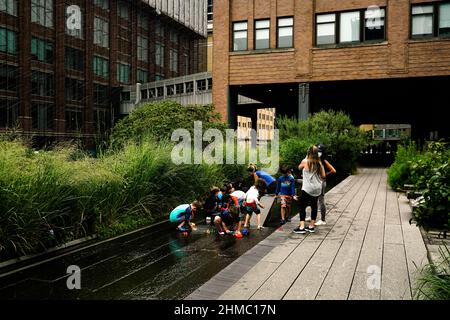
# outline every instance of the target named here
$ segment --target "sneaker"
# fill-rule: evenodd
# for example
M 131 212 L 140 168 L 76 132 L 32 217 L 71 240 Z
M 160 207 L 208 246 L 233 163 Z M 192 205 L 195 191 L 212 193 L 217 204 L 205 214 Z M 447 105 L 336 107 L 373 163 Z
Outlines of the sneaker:
M 307 231 L 303 228 L 304 229 L 300 229 L 299 227 L 296 228 L 292 231 L 297 234 L 305 234 L 306 232 Z
M 311 233 L 315 233 L 315 228 L 313 227 L 308 227 L 306 228 L 305 229 L 305 230 Z
M 280 225 L 282 225 L 286 224 L 286 221 L 283 219 L 280 220 Z
M 326 222 L 322 220 L 318 220 L 315 224 L 316 226 L 325 225 L 326 225 Z
M 308 217 L 304 220 L 308 222 L 311 221 L 311 217 Z
M 263 230 L 264 228 L 264 227 L 260 225 L 260 226 L 257 227 L 258 230 Z
M 226 234 L 222 231 L 221 231 L 217 233 L 219 233 L 219 235 L 223 235 Z

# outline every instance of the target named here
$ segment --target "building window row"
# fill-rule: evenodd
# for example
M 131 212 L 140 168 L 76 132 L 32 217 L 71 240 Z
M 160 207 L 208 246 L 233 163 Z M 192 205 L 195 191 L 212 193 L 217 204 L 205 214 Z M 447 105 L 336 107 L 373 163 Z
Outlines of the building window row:
M 411 34 L 412 38 L 432 37 L 445 36 L 443 37 L 450 36 L 450 3 L 435 3 L 431 4 L 426 4 L 414 5 L 411 12 L 412 18 L 412 25 Z
M 37 23 L 45 27 L 52 28 L 54 25 L 54 16 L 53 18 L 54 10 L 54 0 L 31 0 L 31 20 L 33 23 Z
M 54 51 L 54 49 L 53 42 L 33 37 L 32 36 L 31 45 L 31 56 L 33 60 L 35 60 L 46 63 L 51 64 L 53 63 Z
M 17 54 L 17 33 L 14 31 L 4 28 L 0 28 L 0 52 L 8 54 L 15 55 Z
M 277 48 L 289 48 L 293 47 L 293 25 L 294 21 L 293 17 L 282 17 L 277 19 Z M 256 50 L 263 49 L 270 49 L 270 19 L 263 19 L 261 20 L 256 20 L 254 25 L 255 35 L 254 47 Z M 244 51 L 248 50 L 248 21 L 233 22 L 233 51 Z

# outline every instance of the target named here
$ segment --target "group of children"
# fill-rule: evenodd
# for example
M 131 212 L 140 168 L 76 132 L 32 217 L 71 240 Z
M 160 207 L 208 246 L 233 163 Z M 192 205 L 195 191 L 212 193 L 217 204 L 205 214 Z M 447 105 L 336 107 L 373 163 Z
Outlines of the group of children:
M 206 212 L 207 218 L 217 229 L 219 235 L 232 234 L 239 238 L 248 233 L 250 218 L 254 212 L 257 216 L 257 230 L 265 229 L 261 224 L 260 209 L 265 206 L 259 201 L 264 194 L 275 194 L 281 204 L 281 213 L 280 226 L 290 221 L 292 202 L 298 200 L 295 189 L 295 179 L 290 168 L 286 165 L 280 168 L 281 176 L 277 179 L 262 170 L 258 170 L 256 165 L 250 164 L 247 170 L 249 175 L 254 178 L 254 184 L 248 189 L 231 184 L 225 186 L 220 189 L 216 187 L 211 188 L 210 193 L 204 202 L 203 208 Z M 310 146 L 306 158 L 302 160 L 298 168 L 302 174 L 303 178 L 302 189 L 299 203 L 300 225 L 292 232 L 303 234 L 307 232 L 314 233 L 316 225 L 325 225 L 326 208 L 324 198 L 327 176 L 337 172 L 326 158 L 324 145 Z M 171 212 L 169 221 L 179 223 L 177 229 L 184 233 L 196 227 L 191 221 L 201 204 L 197 200 L 190 204 L 180 205 Z M 311 209 L 311 217 L 306 220 L 306 209 L 309 205 Z M 316 222 L 319 204 L 321 209 L 321 219 Z M 308 227 L 305 227 L 305 220 L 310 222 Z

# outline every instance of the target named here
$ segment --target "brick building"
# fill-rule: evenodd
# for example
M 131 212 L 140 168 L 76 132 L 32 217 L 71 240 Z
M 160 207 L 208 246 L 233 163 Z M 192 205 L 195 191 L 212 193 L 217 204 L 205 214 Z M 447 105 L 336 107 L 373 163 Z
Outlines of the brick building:
M 243 95 L 277 108 L 277 114 L 297 115 L 302 118 L 323 109 L 342 110 L 350 114 L 355 124 L 372 123 L 408 123 L 412 125 L 413 135 L 425 137 L 431 132 L 439 132 L 438 137 L 448 137 L 448 126 L 442 112 L 449 108 L 448 91 L 450 83 L 450 1 L 414 0 L 224 0 L 214 2 L 214 41 L 213 94 L 215 107 L 236 127 L 236 117 L 247 111 L 237 105 L 237 95 Z M 252 125 L 256 124 L 257 113 L 253 110 Z
M 181 76 L 206 71 L 206 0 L 166 0 L 162 1 L 148 0 L 137 1 L 115 0 L 0 0 L 0 132 L 18 125 L 21 131 L 36 138 L 37 143 L 60 138 L 84 137 L 92 142 L 97 133 L 103 133 L 117 117 L 122 86 Z

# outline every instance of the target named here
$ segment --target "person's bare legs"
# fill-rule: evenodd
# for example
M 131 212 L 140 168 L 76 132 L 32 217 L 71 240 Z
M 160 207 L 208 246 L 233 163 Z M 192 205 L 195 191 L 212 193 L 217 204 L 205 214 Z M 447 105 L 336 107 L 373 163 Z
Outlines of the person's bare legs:
M 249 226 L 250 214 L 247 213 L 246 216 L 244 224 L 244 228 L 248 228 Z
M 216 227 L 219 232 L 223 232 L 221 224 L 222 224 L 222 221 L 220 217 L 216 217 L 214 220 L 214 223 Z

